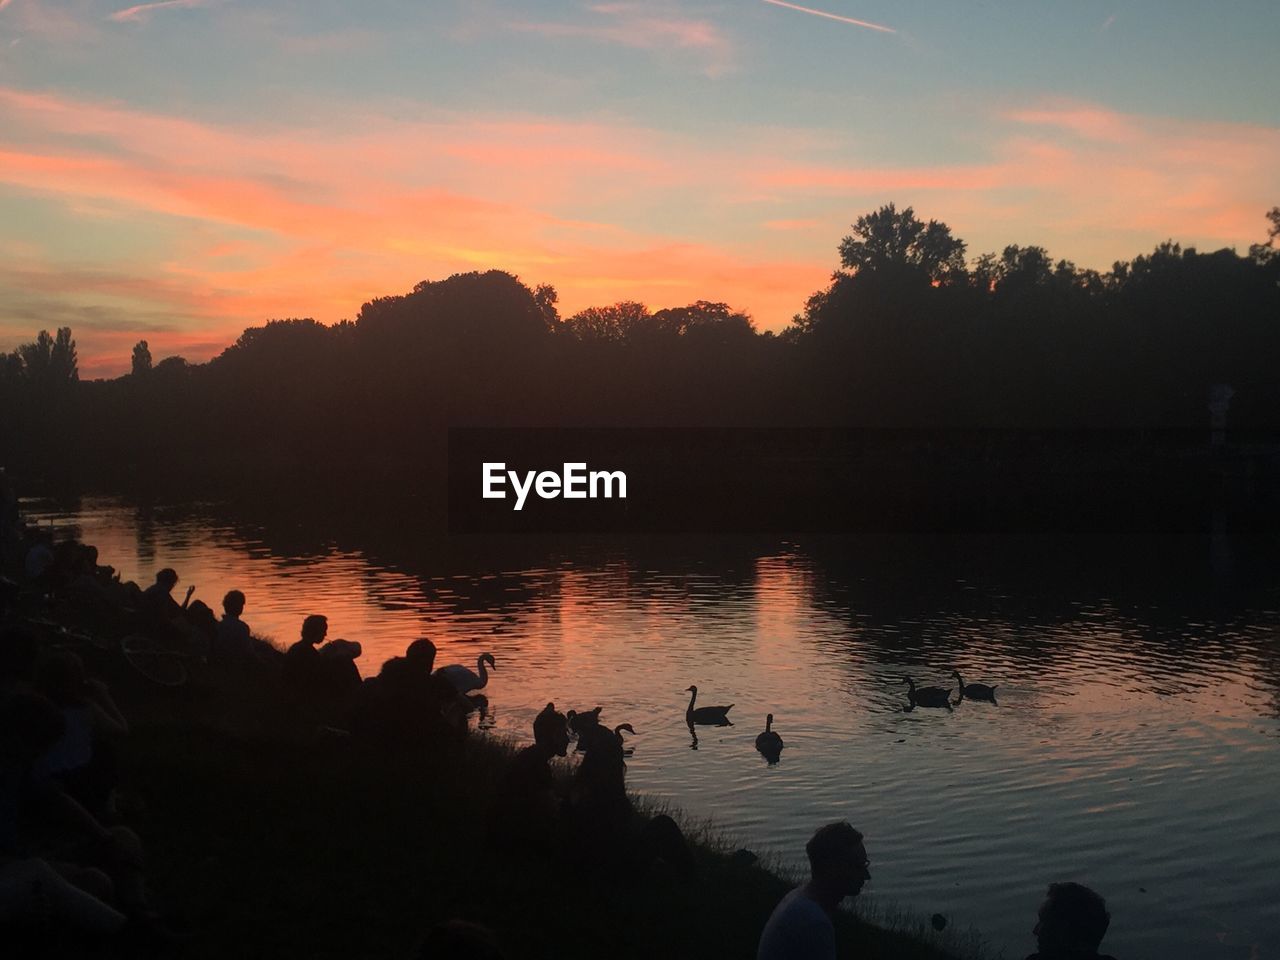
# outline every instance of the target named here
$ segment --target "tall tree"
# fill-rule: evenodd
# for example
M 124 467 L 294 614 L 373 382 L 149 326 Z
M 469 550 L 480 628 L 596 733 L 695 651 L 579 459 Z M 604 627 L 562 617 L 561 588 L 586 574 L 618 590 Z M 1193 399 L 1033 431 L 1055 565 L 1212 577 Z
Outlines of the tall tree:
M 52 355 L 54 340 L 47 330 L 40 330 L 34 342 L 21 345 L 18 349 L 23 365 L 23 375 L 29 382 L 42 384 L 49 382 L 52 365 Z
M 134 347 L 132 353 L 132 375 L 141 376 L 147 374 L 152 369 L 153 361 L 147 340 L 140 340 Z
M 938 282 L 965 271 L 965 242 L 952 236 L 949 226 L 935 220 L 923 222 L 916 217 L 911 206 L 899 212 L 892 202 L 875 212 L 861 216 L 852 227 L 853 232 L 841 241 L 839 249 L 842 267 L 855 273 L 891 272 L 896 273 L 916 273 L 931 282 Z
M 50 354 L 50 374 L 52 382 L 58 386 L 78 381 L 78 360 L 76 346 L 70 327 L 58 328 Z

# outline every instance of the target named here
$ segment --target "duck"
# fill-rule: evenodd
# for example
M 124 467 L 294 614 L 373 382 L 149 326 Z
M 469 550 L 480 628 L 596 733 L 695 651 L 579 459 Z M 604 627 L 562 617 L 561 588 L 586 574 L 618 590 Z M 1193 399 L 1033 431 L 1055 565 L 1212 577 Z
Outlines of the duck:
M 904 675 L 901 682 L 908 684 L 908 698 L 912 707 L 933 707 L 951 709 L 950 694 L 950 688 L 930 687 L 916 688 L 913 678 Z
M 732 708 L 733 704 L 725 706 L 705 706 L 694 709 L 698 690 L 695 684 L 686 689 L 692 694 L 686 713 L 686 720 L 691 725 L 696 724 L 726 726 L 732 724 L 727 715 Z
M 625 741 L 622 735 L 624 731 L 634 736 L 636 732 L 630 723 L 620 723 L 611 730 L 596 723 L 586 727 L 579 734 L 579 749 L 588 753 L 599 751 L 609 754 L 626 755 L 632 752 L 625 747 Z M 592 712 L 577 716 L 591 716 Z
M 435 673 L 450 683 L 459 694 L 463 694 L 484 688 L 487 684 L 489 677 L 486 667 L 486 662 L 491 670 L 496 671 L 496 663 L 492 655 L 486 652 L 479 655 L 476 661 L 477 669 L 476 673 L 464 665 L 450 665 L 439 668 Z
M 755 742 L 756 749 L 771 762 L 777 762 L 784 743 L 780 735 L 772 731 L 773 716 L 770 712 L 767 716 L 765 730 L 758 735 Z
M 965 684 L 958 671 L 953 671 L 952 676 L 956 678 L 958 684 L 959 694 L 956 704 L 958 704 L 966 698 L 973 700 L 987 701 L 998 705 L 995 692 L 997 687 L 979 683 Z

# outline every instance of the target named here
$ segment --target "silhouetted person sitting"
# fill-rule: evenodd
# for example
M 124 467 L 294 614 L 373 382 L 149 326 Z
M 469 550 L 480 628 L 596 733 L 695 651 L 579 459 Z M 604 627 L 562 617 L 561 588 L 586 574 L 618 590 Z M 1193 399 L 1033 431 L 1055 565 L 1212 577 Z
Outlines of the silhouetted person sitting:
M 359 687 L 360 679 L 353 659 L 360 654 L 359 644 L 338 639 L 322 647 L 328 630 L 327 618 L 322 615 L 310 615 L 304 619 L 300 639 L 288 648 L 283 663 L 283 674 L 285 682 L 306 705 L 328 717 L 345 713 L 349 699 Z
M 97 895 L 72 883 L 45 860 L 32 856 L 24 849 L 22 833 L 24 807 L 30 803 L 31 787 L 30 767 L 36 757 L 48 750 L 63 732 L 63 721 L 55 704 L 32 692 L 0 691 L 0 927 L 11 950 L 15 944 L 10 938 L 25 931 L 43 942 L 66 931 L 90 937 L 112 938 L 125 928 L 127 918 Z M 79 878 L 103 896 L 111 895 L 111 880 L 103 873 L 86 873 Z
M 870 877 L 869 866 L 862 834 L 846 822 L 840 821 L 819 828 L 805 846 L 812 872 L 809 882 L 787 894 L 773 912 L 762 932 L 756 960 L 835 960 L 837 955 L 835 932 L 832 916 L 845 897 L 857 895 Z
M 491 823 L 491 831 L 498 840 L 547 847 L 555 845 L 560 830 L 563 802 L 557 791 L 550 763 L 553 758 L 566 756 L 570 739 L 565 715 L 556 710 L 554 703 L 548 703 L 535 719 L 533 725 L 534 743 L 518 752 L 508 765 L 498 790 Z
M 480 925 L 459 920 L 452 920 L 433 926 L 414 955 L 414 960 L 504 960 L 505 956 L 500 947 L 496 936 L 488 929 Z
M 211 660 L 217 664 L 237 668 L 241 668 L 254 662 L 255 654 L 249 626 L 240 619 L 246 604 L 245 594 L 238 590 L 231 590 L 223 598 L 223 616 L 218 623 L 211 650 Z
M 283 668 L 285 681 L 298 690 L 310 694 L 320 692 L 325 685 L 325 666 L 318 649 L 325 639 L 328 629 L 327 618 L 322 615 L 309 615 L 303 621 L 300 639 L 291 645 L 286 651 Z
M 384 662 L 377 677 L 368 678 L 361 683 L 353 715 L 353 732 L 368 741 L 384 746 L 419 746 L 452 736 L 457 730 L 446 720 L 445 712 L 458 697 L 456 691 L 444 678 L 433 675 L 436 647 L 428 638 L 419 638 L 408 647 L 404 656 L 392 658 Z
M 614 731 L 595 723 L 583 728 L 579 734 L 579 747 L 585 754 L 575 773 L 573 791 L 574 811 L 579 827 L 602 833 L 625 830 L 633 812 L 625 787 L 625 765 L 622 741 Z
M 1046 898 L 1039 910 L 1038 921 L 1033 931 L 1037 939 L 1038 952 L 1029 956 L 1027 960 L 1114 960 L 1098 953 L 1101 942 L 1109 927 L 1110 917 L 1104 899 L 1090 888 L 1071 882 L 1049 884 Z
M 157 624 L 168 624 L 182 615 L 190 603 L 195 587 L 190 585 L 181 604 L 174 600 L 172 592 L 179 580 L 178 574 L 171 568 L 164 568 L 156 573 L 155 582 L 143 591 L 141 596 L 142 610 L 145 617 Z
M 142 849 L 138 837 L 124 827 L 106 827 L 63 789 L 56 779 L 38 775 L 37 762 L 66 732 L 63 714 L 54 703 L 34 692 L 0 693 L 0 863 L 15 858 L 41 858 L 67 881 L 132 916 L 153 917 L 141 869 Z
M 660 863 L 681 875 L 690 875 L 694 867 L 692 855 L 678 825 L 667 815 L 646 818 L 636 813 L 626 792 L 624 750 L 620 730 L 634 731 L 628 723 L 611 730 L 595 722 L 579 734 L 579 743 L 586 753 L 574 777 L 570 825 L 578 854 L 596 866 L 619 872 L 634 879 Z
M 102 816 L 110 811 L 117 778 L 116 752 L 112 741 L 128 732 L 128 723 L 117 707 L 105 684 L 98 680 L 86 678 L 81 658 L 68 651 L 54 651 L 39 668 L 37 684 L 41 693 L 60 709 L 64 722 L 64 733 L 37 761 L 33 769 L 36 776 L 54 778 L 68 794 L 96 816 Z

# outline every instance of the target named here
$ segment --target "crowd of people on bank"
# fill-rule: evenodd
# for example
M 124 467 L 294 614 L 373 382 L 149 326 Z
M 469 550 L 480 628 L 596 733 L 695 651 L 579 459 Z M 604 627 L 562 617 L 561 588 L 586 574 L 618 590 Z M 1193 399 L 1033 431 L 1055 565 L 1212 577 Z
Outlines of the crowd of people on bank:
M 88 545 L 53 539 L 23 526 L 0 489 L 0 695 L 0 931 L 75 938 L 135 957 L 164 951 L 180 939 L 162 920 L 146 881 L 144 846 L 119 804 L 117 759 L 131 728 L 103 679 L 91 676 L 80 655 L 50 641 L 19 614 L 36 598 L 45 605 L 63 600 L 81 605 L 159 644 L 185 651 L 208 668 L 211 683 L 266 677 L 282 699 L 316 725 L 342 731 L 371 750 L 430 750 L 459 741 L 480 698 L 460 692 L 435 665 L 435 644 L 422 637 L 366 679 L 355 668 L 360 644 L 328 638 L 328 620 L 320 614 L 303 619 L 299 639 L 283 651 L 255 638 L 243 618 L 247 597 L 235 588 L 224 595 L 221 618 L 187 591 L 176 600 L 177 572 L 164 567 L 145 590 L 120 579 Z M 670 816 L 645 816 L 634 808 L 626 789 L 624 725 L 611 729 L 599 721 L 599 710 L 576 714 L 548 703 L 533 721 L 533 742 L 514 755 L 505 768 L 488 817 L 488 842 L 503 856 L 561 857 L 609 878 L 690 879 L 697 873 L 693 851 Z M 811 879 L 782 898 L 761 932 L 757 960 L 835 960 L 838 946 L 833 918 L 844 898 L 856 896 L 871 875 L 863 834 L 841 821 L 820 828 L 806 846 Z M 1039 951 L 1028 960 L 1106 960 L 1098 952 L 1110 918 L 1101 896 L 1076 883 L 1051 884 L 1035 928 Z M 429 929 L 417 958 L 507 957 L 492 930 L 456 919 Z M 582 758 L 570 775 L 553 767 L 576 738 Z

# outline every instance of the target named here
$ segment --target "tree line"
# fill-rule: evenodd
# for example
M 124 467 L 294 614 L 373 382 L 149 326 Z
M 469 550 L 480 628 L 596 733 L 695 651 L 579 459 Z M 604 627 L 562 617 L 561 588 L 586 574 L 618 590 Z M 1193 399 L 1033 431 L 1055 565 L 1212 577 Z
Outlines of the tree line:
M 857 219 L 838 247 L 839 266 L 781 333 L 758 332 L 749 316 L 725 303 L 704 301 L 658 310 L 630 301 L 586 309 L 562 319 L 555 290 L 495 270 L 421 282 L 408 293 L 371 299 L 353 319 L 326 326 L 311 319 L 274 320 L 247 330 L 220 355 L 202 364 L 171 356 L 154 363 L 146 340 L 134 347 L 130 373 L 109 381 L 79 381 L 74 338 L 67 327 L 16 349 L 0 362 L 0 404 L 19 415 L 3 417 L 0 440 L 18 455 L 104 464 L 181 463 L 200 470 L 285 468 L 318 473 L 441 455 L 443 429 L 452 426 L 824 426 L 958 428 L 1118 428 L 1142 431 L 1207 427 L 1209 390 L 1217 383 L 1234 387 L 1230 424 L 1240 432 L 1280 428 L 1280 206 L 1267 213 L 1268 238 L 1242 255 L 1233 250 L 1202 252 L 1169 241 L 1104 273 L 1054 258 L 1043 247 L 1014 245 L 973 258 L 947 225 L 890 204 Z

